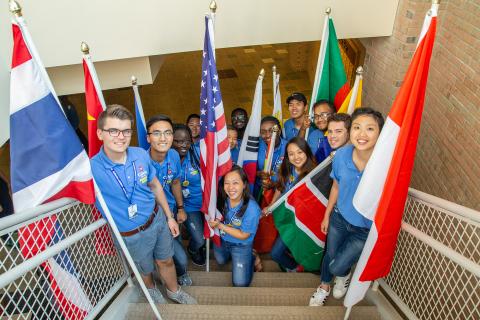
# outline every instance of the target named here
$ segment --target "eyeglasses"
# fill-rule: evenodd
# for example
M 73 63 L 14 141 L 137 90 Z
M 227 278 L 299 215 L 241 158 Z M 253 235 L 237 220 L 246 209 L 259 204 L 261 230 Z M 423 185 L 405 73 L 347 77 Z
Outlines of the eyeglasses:
M 102 129 L 102 131 L 104 131 L 108 132 L 110 136 L 114 137 L 118 137 L 120 134 L 121 132 L 124 137 L 131 137 L 133 130 L 132 129 L 128 129 L 120 130 L 115 128 L 111 128 L 109 129 Z
M 315 114 L 314 113 L 312 121 L 313 120 L 319 120 L 323 118 L 323 119 L 327 119 L 333 114 L 328 112 L 323 112 L 319 114 Z
M 186 146 L 192 143 L 191 142 L 190 140 L 184 140 L 174 139 L 173 142 L 178 145 L 182 146 L 184 145 Z
M 173 131 L 169 130 L 161 131 L 156 130 L 147 134 L 153 136 L 156 138 L 158 138 L 162 136 L 162 134 L 165 138 L 169 138 L 173 136 Z
M 240 121 L 245 120 L 248 118 L 244 115 L 238 115 L 230 117 L 232 118 L 232 121 L 238 120 Z

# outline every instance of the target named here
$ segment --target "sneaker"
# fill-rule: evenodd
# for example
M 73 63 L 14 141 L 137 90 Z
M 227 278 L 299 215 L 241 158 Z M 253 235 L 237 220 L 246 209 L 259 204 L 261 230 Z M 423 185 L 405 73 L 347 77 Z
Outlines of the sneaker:
M 147 290 L 154 302 L 154 303 L 159 304 L 166 304 L 167 302 L 166 300 L 161 293 L 157 288 L 148 288 Z
M 186 273 L 182 275 L 178 277 L 177 276 L 177 281 L 178 285 L 183 286 L 191 286 L 192 284 L 192 280 L 188 273 Z
M 198 304 L 195 298 L 194 298 L 184 291 L 182 290 L 180 286 L 179 286 L 176 292 L 171 292 L 171 291 L 167 289 L 167 296 L 172 300 L 180 304 Z
M 311 297 L 309 302 L 309 306 L 323 306 L 326 300 L 330 293 L 330 291 L 327 291 L 319 287 L 316 291 Z
M 286 270 L 286 272 L 293 273 L 300 273 L 304 272 L 304 267 L 302 265 L 298 265 L 295 269 L 291 269 L 285 268 Z
M 334 298 L 338 299 L 342 298 L 345 294 L 348 288 L 350 281 L 350 274 L 346 275 L 348 276 L 342 277 L 336 277 L 334 282 L 333 293 Z
M 204 252 L 201 247 L 200 249 L 196 251 L 192 251 L 189 249 L 188 248 L 188 253 L 189 253 L 192 260 L 192 263 L 197 266 L 205 266 L 206 260 L 205 252 Z

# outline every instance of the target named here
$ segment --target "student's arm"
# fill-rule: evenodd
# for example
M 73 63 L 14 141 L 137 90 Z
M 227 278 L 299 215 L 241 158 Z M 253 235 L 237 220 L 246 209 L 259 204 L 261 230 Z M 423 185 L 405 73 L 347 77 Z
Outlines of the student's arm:
M 177 237 L 179 234 L 179 228 L 177 222 L 176 222 L 170 209 L 164 192 L 162 187 L 156 176 L 148 184 L 148 185 L 155 196 L 156 202 L 160 205 L 163 210 L 166 217 L 167 217 L 167 221 L 168 225 L 173 237 Z
M 213 220 L 215 221 L 208 221 L 209 225 L 213 228 L 217 227 L 220 229 L 219 230 L 223 231 L 227 234 L 231 235 L 231 236 L 240 240 L 246 240 L 250 235 L 250 233 L 243 232 L 242 230 L 231 227 L 219 222 L 218 220 Z
M 183 205 L 183 198 L 181 188 L 181 184 L 179 179 L 174 179 L 172 182 L 171 189 L 175 199 L 177 206 L 178 209 L 177 214 L 177 222 L 179 223 L 183 223 L 187 218 L 187 216 L 184 210 Z
M 324 218 L 321 224 L 321 231 L 326 234 L 328 230 L 330 216 L 333 209 L 337 201 L 338 197 L 338 185 L 337 181 L 333 178 L 333 182 L 329 197 L 325 214 Z
M 304 121 L 302 125 L 299 130 L 298 135 L 298 137 L 305 138 L 306 132 L 306 131 L 310 126 L 311 125 L 309 116 L 310 115 L 306 114 L 304 116 Z
M 276 189 L 275 188 L 275 192 L 272 198 L 271 204 L 273 204 L 281 197 L 281 193 L 280 190 Z M 265 207 L 262 211 L 262 216 L 266 216 L 270 214 L 271 212 L 269 205 L 268 207 Z

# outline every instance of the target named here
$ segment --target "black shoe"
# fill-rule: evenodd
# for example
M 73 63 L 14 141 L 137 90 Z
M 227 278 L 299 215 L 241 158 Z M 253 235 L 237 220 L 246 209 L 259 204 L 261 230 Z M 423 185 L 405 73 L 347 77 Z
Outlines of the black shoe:
M 205 266 L 206 260 L 205 254 L 203 250 L 201 249 L 198 250 L 194 252 L 189 249 L 188 250 L 188 251 L 191 257 L 193 264 L 197 265 L 198 266 Z

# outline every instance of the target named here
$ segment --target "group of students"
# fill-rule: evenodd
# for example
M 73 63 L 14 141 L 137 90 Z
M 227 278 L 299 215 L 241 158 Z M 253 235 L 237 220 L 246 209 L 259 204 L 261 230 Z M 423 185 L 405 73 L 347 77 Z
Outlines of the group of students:
M 282 125 L 274 116 L 264 116 L 261 121 L 256 185 L 251 191 L 245 172 L 236 164 L 220 181 L 218 207 L 224 220 L 207 221 L 211 228 L 218 228 L 221 239 L 221 246 L 213 246 L 214 256 L 219 264 L 225 264 L 232 260 L 232 281 L 234 286 L 249 286 L 259 261 L 252 247 L 260 219 L 272 213 L 268 206 L 262 209 L 255 200 L 260 190 L 275 190 L 271 205 L 327 157 L 333 157 L 331 177 L 333 181 L 327 208 L 321 228 L 327 235 L 326 251 L 321 267 L 321 283 L 309 302 L 311 306 L 321 306 L 330 293 L 330 284 L 335 276 L 333 295 L 338 299 L 345 294 L 351 268 L 358 259 L 372 223 L 364 218 L 352 207 L 353 196 L 383 125 L 383 115 L 370 108 L 359 108 L 352 115 L 336 113 L 333 105 L 327 101 L 319 101 L 314 105 L 312 120 L 307 115 L 307 100 L 302 93 L 293 93 L 287 100 L 291 118 L 285 122 L 283 133 L 275 141 L 270 172 L 264 172 L 265 158 L 276 125 L 281 131 Z M 155 285 L 152 274 L 157 265 L 169 298 L 179 303 L 193 304 L 197 301 L 180 288 L 193 284 L 187 270 L 188 254 L 195 265 L 205 265 L 204 214 L 200 211 L 202 204 L 200 161 L 200 117 L 196 114 L 189 115 L 185 124 L 173 124 L 169 117 L 162 115 L 153 116 L 146 125 L 149 150 L 129 146 L 132 134 L 133 115 L 121 105 L 111 105 L 99 116 L 97 133 L 104 146 L 92 160 L 93 174 L 129 251 L 154 301 L 165 304 L 165 299 Z M 232 111 L 228 135 L 233 163 L 237 161 L 239 150 L 248 120 L 248 114 L 244 109 L 238 108 Z M 271 256 L 285 271 L 301 272 L 304 268 L 295 261 L 279 235 L 271 250 Z M 191 237 L 185 251 L 179 227 L 182 223 Z M 308 139 L 304 139 L 307 130 L 309 130 Z M 102 208 L 97 202 L 97 206 L 104 215 Z

